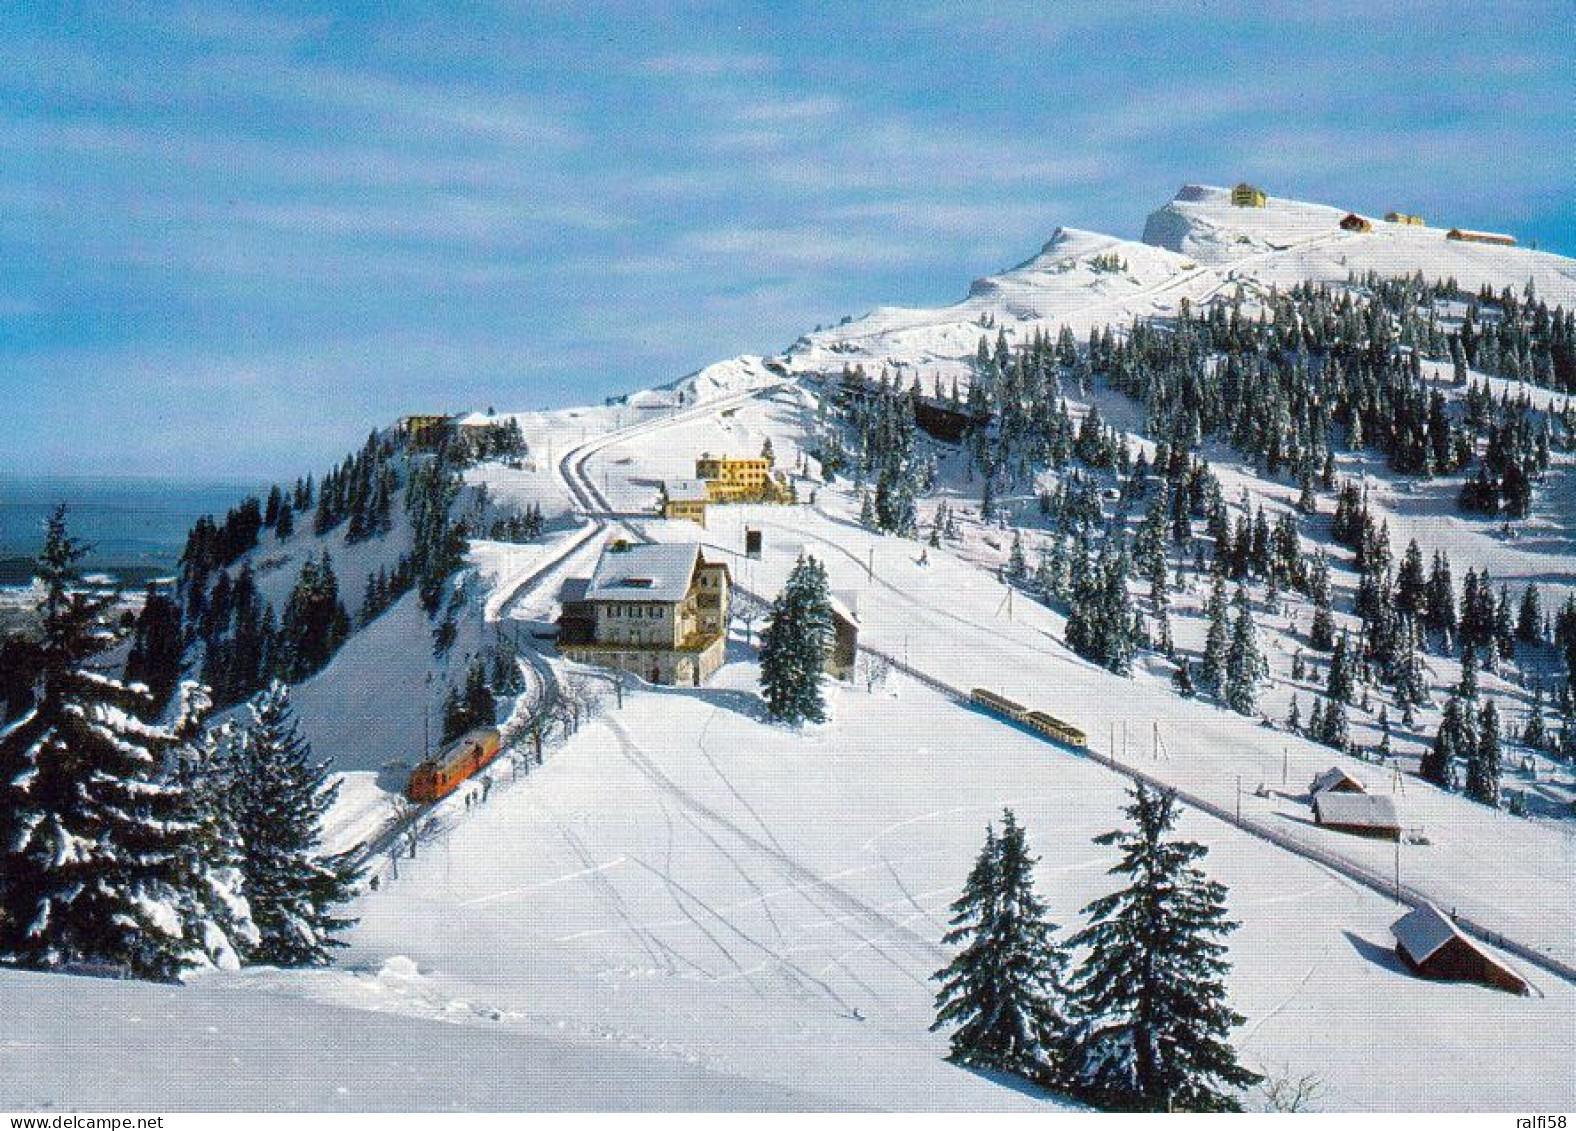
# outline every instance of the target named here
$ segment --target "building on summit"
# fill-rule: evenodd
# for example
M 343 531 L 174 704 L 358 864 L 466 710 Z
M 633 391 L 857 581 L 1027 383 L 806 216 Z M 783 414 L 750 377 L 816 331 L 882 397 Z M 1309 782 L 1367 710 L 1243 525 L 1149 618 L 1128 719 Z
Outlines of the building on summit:
M 1231 204 L 1240 207 L 1250 207 L 1263 208 L 1267 206 L 1268 195 L 1262 190 L 1245 182 L 1237 184 L 1231 191 Z
M 1451 228 L 1446 235 L 1447 240 L 1488 244 L 1502 246 L 1515 246 L 1517 242 L 1515 237 L 1506 234 L 1478 231 L 1456 228 Z
M 417 450 L 436 450 L 454 435 L 455 419 L 449 415 L 417 414 L 401 417 L 398 423 L 398 431 L 406 440 L 410 448 Z

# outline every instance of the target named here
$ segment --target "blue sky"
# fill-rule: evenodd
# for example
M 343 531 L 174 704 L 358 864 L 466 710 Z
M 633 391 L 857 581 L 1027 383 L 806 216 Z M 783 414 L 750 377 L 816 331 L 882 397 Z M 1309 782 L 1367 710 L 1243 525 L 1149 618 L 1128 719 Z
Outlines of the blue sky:
M 1394 206 L 1519 235 L 1576 254 L 1576 64 L 1568 3 L 1492 5 L 1279 3 L 1063 4 L 977 4 L 539 4 L 6 5 L 0 9 L 0 377 L 7 411 L 0 471 L 286 477 L 319 466 L 404 410 L 555 407 L 666 380 L 727 355 L 780 349 L 806 328 L 882 304 L 951 301 L 977 276 L 1029 257 L 1060 223 L 1132 236 L 1182 182 L 1255 180 L 1274 192 L 1377 212 Z

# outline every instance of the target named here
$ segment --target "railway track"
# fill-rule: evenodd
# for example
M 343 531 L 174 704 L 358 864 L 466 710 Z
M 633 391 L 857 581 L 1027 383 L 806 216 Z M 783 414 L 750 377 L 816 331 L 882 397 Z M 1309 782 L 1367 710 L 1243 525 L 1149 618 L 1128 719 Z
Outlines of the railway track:
M 1340 856 L 1303 843 L 1254 818 L 1239 816 L 1233 809 L 1174 786 L 1091 748 L 1085 756 L 1134 782 L 1174 793 L 1180 801 L 1281 849 L 1308 860 L 1377 893 L 1413 908 L 1432 901 L 1426 893 L 1404 883 L 1398 887 L 1392 879 Z M 1466 916 L 1453 916 L 1462 930 L 1526 963 L 1576 985 L 1576 966 L 1502 934 Z M 883 650 L 862 643 L 861 650 L 878 657 L 903 674 L 964 707 L 972 706 L 969 691 L 940 679 Z M 607 499 L 582 470 L 590 452 L 571 467 L 567 459 L 562 469 L 573 493 L 589 507 L 599 504 L 603 514 L 610 510 Z M 755 601 L 770 604 L 769 599 L 735 580 L 734 588 Z M 646 534 L 634 529 L 630 532 L 637 541 L 652 541 Z
M 686 410 L 619 429 L 589 439 L 568 449 L 558 463 L 558 475 L 587 519 L 585 527 L 521 580 L 499 606 L 499 619 L 506 619 L 519 601 L 562 567 L 565 562 L 616 521 L 640 516 L 612 511 L 600 491 L 596 490 L 585 470 L 590 459 L 603 448 L 665 428 L 688 422 L 764 394 L 781 390 L 788 382 L 780 382 L 704 402 Z M 363 867 L 391 850 L 414 828 L 419 828 L 431 819 L 444 800 L 412 804 L 351 850 L 351 861 Z M 539 693 L 527 714 L 534 715 L 550 709 L 560 694 L 556 673 L 535 648 L 529 648 L 524 655 L 537 674 Z M 506 732 L 501 756 L 509 752 L 522 731 Z

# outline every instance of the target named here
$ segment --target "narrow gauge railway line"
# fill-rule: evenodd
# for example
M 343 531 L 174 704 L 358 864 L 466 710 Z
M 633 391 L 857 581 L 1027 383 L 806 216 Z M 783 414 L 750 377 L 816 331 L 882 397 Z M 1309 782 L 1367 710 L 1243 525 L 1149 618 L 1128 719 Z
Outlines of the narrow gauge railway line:
M 1170 784 L 1091 748 L 1080 752 L 1110 770 L 1149 787 L 1173 792 L 1182 802 L 1277 847 L 1322 866 L 1381 895 L 1396 898 L 1410 909 L 1431 901 L 1428 894 L 1404 883 L 1398 888 L 1393 879 L 1353 861 L 1295 839 L 1252 817 L 1239 817 L 1232 809 Z M 1503 934 L 1471 918 L 1459 916 L 1454 919 L 1463 930 L 1500 949 L 1563 980 L 1576 984 L 1576 966 Z M 916 681 L 966 708 L 975 708 L 970 689 L 961 688 L 928 674 L 896 655 L 862 643 L 861 650 L 878 657 Z M 587 452 L 572 463 L 567 456 L 561 468 L 571 491 L 586 507 L 608 513 L 611 509 L 607 499 L 583 469 L 592 452 Z M 758 602 L 770 603 L 768 599 L 736 581 L 733 587 Z M 647 535 L 632 530 L 636 540 L 652 541 Z
M 685 423 L 746 400 L 781 390 L 788 382 L 779 382 L 708 401 L 671 415 L 609 431 L 570 448 L 559 461 L 558 474 L 589 521 L 581 531 L 569 539 L 520 582 L 500 605 L 500 619 L 507 617 L 520 598 L 535 589 L 614 521 L 637 516 L 614 513 L 606 505 L 596 506 L 601 492 L 588 493 L 581 484 L 590 482 L 584 467 L 600 449 L 665 428 Z M 413 829 L 423 827 L 445 799 L 413 803 L 349 851 L 351 860 L 362 867 L 393 849 Z M 534 715 L 550 710 L 560 695 L 555 672 L 533 647 L 526 658 L 538 676 L 538 696 L 527 712 Z M 505 745 L 499 756 L 509 753 L 519 732 L 505 735 Z

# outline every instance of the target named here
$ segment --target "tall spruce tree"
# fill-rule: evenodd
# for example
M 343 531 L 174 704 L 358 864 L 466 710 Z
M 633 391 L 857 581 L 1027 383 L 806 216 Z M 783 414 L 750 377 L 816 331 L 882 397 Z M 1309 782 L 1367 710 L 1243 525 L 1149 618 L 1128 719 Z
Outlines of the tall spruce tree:
M 174 602 L 150 583 L 146 589 L 143 606 L 138 616 L 124 674 L 127 683 L 140 683 L 148 687 L 152 717 L 159 717 L 167 706 L 181 676 L 185 648 L 180 610 Z
M 769 623 L 762 634 L 760 682 L 772 718 L 793 724 L 804 721 L 823 722 L 826 716 L 821 677 L 833 628 L 830 597 L 825 569 L 814 557 L 802 557 L 789 575 L 784 588 L 773 602 Z
M 1025 832 L 1010 809 L 1004 811 L 1000 839 L 988 828 L 985 844 L 953 908 L 952 929 L 942 938 L 945 945 L 964 945 L 952 962 L 933 976 L 944 984 L 937 996 L 937 1016 L 931 1030 L 952 1026 L 951 1059 L 963 1064 L 1011 1073 L 1045 1084 L 1057 1079 L 1057 1058 L 1066 1027 L 1063 976 L 1068 961 L 1046 909 L 1034 891 L 1032 872 L 1037 860 L 1028 852 Z
M 38 693 L 34 709 L 0 733 L 0 848 L 4 911 L 0 913 L 0 952 L 19 964 L 45 968 L 104 964 L 140 978 L 168 979 L 207 961 L 224 933 L 219 923 L 205 921 L 192 895 L 203 883 L 190 797 L 168 771 L 193 731 L 193 720 L 184 716 L 168 727 L 143 722 L 152 707 L 146 693 L 99 671 L 94 662 L 116 639 L 107 624 L 112 599 L 88 594 L 78 587 L 76 568 L 85 548 L 67 533 L 64 506 L 51 516 L 36 571 L 44 587 Z
M 1267 665 L 1259 649 L 1250 606 L 1245 589 L 1239 585 L 1234 597 L 1235 616 L 1226 661 L 1223 697 L 1230 708 L 1240 714 L 1251 716 L 1256 710 L 1258 685 L 1267 675 Z
M 232 723 L 197 731 L 176 760 L 173 773 L 184 789 L 185 817 L 194 833 L 184 842 L 188 882 L 184 914 L 195 938 L 200 938 L 208 961 L 223 969 L 236 969 L 257 942 L 258 934 L 252 919 L 241 866 L 242 848 L 234 798 L 242 780 L 236 765 Z M 205 723 L 212 705 L 209 689 L 188 681 L 182 684 L 181 716 L 191 728 Z M 211 922 L 218 931 L 205 929 Z
M 1477 741 L 1467 753 L 1463 789 L 1468 798 L 1498 809 L 1500 802 L 1500 780 L 1502 757 L 1501 740 L 1497 707 L 1492 699 L 1487 699 L 1478 718 Z
M 258 938 L 249 956 L 252 961 L 280 966 L 327 965 L 330 949 L 344 945 L 335 935 L 355 922 L 336 914 L 336 908 L 353 897 L 359 874 L 347 855 L 327 855 L 321 849 L 322 819 L 334 803 L 339 784 L 328 782 L 328 763 L 314 761 L 309 743 L 299 735 L 287 687 L 278 681 L 251 700 L 249 724 L 240 736 L 237 755 L 237 822 L 243 847 L 240 864 Z
M 1454 789 L 1456 782 L 1456 761 L 1465 757 L 1476 748 L 1477 739 L 1472 708 L 1459 694 L 1453 694 L 1445 706 L 1441 723 L 1432 744 L 1420 759 L 1419 774 L 1426 780 L 1445 789 Z
M 1314 611 L 1310 629 L 1310 644 L 1321 651 L 1330 651 L 1334 644 L 1334 622 L 1331 609 L 1331 595 L 1329 571 L 1327 562 L 1322 551 L 1316 559 L 1310 578 L 1311 595 L 1314 605 Z
M 1097 1106 L 1112 1110 L 1157 1111 L 1240 1111 L 1237 1093 L 1262 1079 L 1239 1064 L 1227 1037 L 1244 1019 L 1227 1005 L 1225 980 L 1231 968 L 1220 938 L 1238 927 L 1226 917 L 1224 886 L 1209 880 L 1196 864 L 1208 851 L 1202 844 L 1165 839 L 1179 815 L 1173 794 L 1138 785 L 1126 813 L 1134 827 L 1097 836 L 1096 844 L 1118 846 L 1124 855 L 1110 874 L 1129 877 L 1130 887 L 1094 901 L 1085 909 L 1091 923 L 1071 941 L 1089 951 L 1070 988 L 1074 1023 L 1069 1034 L 1066 1074 L 1075 1088 Z
M 1209 622 L 1201 669 L 1198 681 L 1206 691 L 1217 694 L 1223 691 L 1225 681 L 1230 640 L 1230 630 L 1224 576 L 1217 571 L 1206 611 Z

